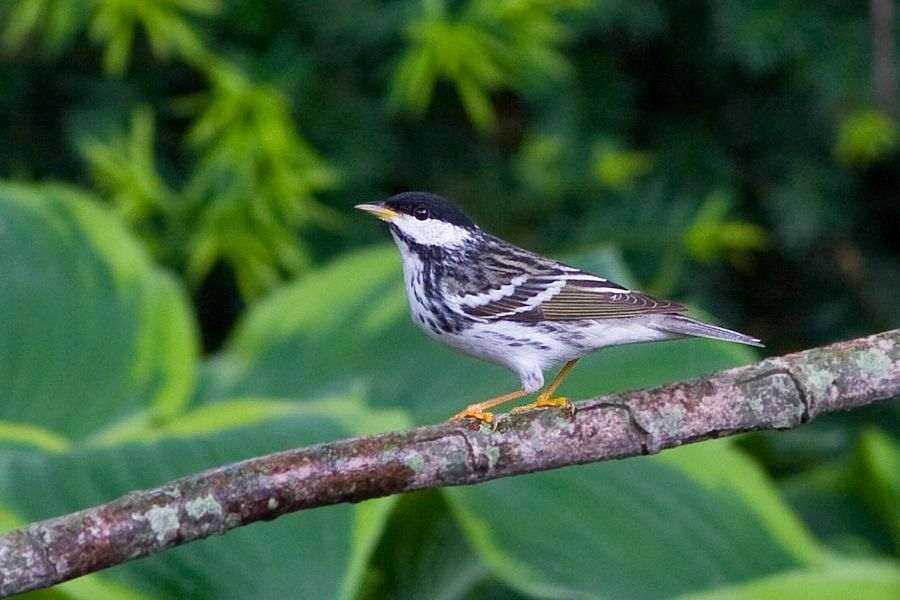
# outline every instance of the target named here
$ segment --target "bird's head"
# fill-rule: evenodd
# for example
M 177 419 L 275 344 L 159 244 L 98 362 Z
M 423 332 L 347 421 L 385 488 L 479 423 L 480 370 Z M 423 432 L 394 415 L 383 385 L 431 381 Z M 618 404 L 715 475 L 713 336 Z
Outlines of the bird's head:
M 437 247 L 449 250 L 465 245 L 478 235 L 479 229 L 463 212 L 449 201 L 438 195 L 425 192 L 405 192 L 371 204 L 358 204 L 356 208 L 367 212 L 388 223 L 396 238 L 412 248 L 418 246 Z

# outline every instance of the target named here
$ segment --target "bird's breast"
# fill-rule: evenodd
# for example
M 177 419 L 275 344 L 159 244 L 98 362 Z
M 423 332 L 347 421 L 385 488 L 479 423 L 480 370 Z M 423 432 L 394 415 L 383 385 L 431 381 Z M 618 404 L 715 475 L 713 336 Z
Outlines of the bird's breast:
M 456 313 L 445 303 L 441 289 L 441 270 L 428 265 L 414 252 L 402 252 L 404 280 L 412 320 L 434 338 L 443 341 L 442 336 L 459 331 L 465 327 L 462 316 Z

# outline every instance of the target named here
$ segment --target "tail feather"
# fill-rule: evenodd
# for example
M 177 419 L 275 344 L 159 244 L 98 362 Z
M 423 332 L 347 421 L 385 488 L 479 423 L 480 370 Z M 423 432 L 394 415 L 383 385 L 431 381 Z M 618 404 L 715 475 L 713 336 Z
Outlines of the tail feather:
M 700 337 L 733 342 L 760 347 L 765 347 L 759 339 L 721 327 L 702 322 L 692 318 L 680 315 L 666 315 L 666 318 L 660 320 L 656 326 L 659 330 L 679 335 Z

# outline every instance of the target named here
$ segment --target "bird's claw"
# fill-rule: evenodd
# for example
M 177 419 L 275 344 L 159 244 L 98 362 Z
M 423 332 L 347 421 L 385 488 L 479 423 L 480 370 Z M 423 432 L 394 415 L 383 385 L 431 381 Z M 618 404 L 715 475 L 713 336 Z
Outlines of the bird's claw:
M 482 409 L 484 408 L 477 404 L 473 404 L 451 417 L 450 420 L 455 421 L 471 418 L 475 419 L 490 426 L 492 429 L 496 427 L 496 422 L 493 414 Z
M 574 414 L 575 410 L 574 404 L 569 399 L 565 397 L 549 398 L 544 396 L 540 396 L 532 403 L 512 409 L 511 413 L 518 413 L 538 408 L 553 407 L 561 408 L 565 412 L 569 414 Z

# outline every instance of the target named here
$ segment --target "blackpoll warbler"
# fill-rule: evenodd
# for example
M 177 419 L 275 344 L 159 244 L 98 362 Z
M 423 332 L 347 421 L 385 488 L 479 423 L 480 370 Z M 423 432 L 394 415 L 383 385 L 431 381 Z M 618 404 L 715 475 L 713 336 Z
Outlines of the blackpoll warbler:
M 761 346 L 759 339 L 683 316 L 687 308 L 674 302 L 663 301 L 526 250 L 484 232 L 449 201 L 432 193 L 407 191 L 376 203 L 355 206 L 387 222 L 402 258 L 405 285 L 412 318 L 430 337 L 465 353 L 506 366 L 521 376 L 520 390 L 468 406 L 452 419 L 471 417 L 493 424 L 490 408 L 541 389 L 544 383 L 543 369 L 567 361 L 557 376 L 533 403 L 515 410 L 549 406 L 572 408 L 567 398 L 552 398 L 557 387 L 578 359 L 605 346 L 691 337 L 702 337 Z

